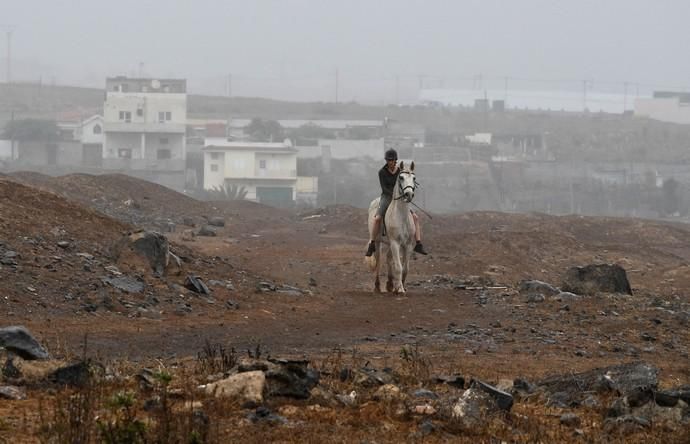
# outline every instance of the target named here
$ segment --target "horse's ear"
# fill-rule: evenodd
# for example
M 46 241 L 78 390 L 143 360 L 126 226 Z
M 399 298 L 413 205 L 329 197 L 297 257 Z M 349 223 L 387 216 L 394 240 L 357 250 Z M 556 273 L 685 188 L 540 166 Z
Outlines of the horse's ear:
M 414 161 L 412 161 L 410 167 L 410 171 L 414 171 L 415 166 Z
M 400 163 L 399 168 L 400 170 L 404 170 L 404 161 L 401 160 Z

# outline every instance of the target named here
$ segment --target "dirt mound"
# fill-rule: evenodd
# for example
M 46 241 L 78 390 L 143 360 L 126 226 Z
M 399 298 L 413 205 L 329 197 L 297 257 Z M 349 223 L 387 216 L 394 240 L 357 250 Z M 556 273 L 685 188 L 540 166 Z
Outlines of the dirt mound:
M 130 224 L 153 227 L 161 229 L 166 222 L 181 223 L 184 217 L 206 215 L 213 210 L 208 205 L 163 186 L 122 174 L 91 175 L 87 174 L 74 174 L 57 177 L 52 177 L 30 172 L 12 173 L 13 178 L 21 182 L 43 189 L 49 190 L 93 208 L 103 213 Z
M 52 234 L 56 239 L 78 239 L 83 242 L 89 242 L 98 244 L 118 236 L 125 230 L 131 227 L 52 193 L 21 184 L 4 178 L 0 178 L 0 236 L 9 242 L 24 238 L 39 237 L 45 237 Z

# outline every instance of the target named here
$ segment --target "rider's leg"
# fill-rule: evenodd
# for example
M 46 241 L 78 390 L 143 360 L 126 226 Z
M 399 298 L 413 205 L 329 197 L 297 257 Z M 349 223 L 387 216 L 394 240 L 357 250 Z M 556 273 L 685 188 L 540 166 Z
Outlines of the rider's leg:
M 375 238 L 378 234 L 380 230 L 381 222 L 381 216 L 377 214 L 374 218 L 374 222 L 373 224 L 372 231 L 370 234 L 370 241 L 365 256 L 369 257 L 372 256 L 376 249 L 375 244 Z
M 374 221 L 372 233 L 370 233 L 370 242 L 374 242 L 375 238 L 378 234 L 380 230 L 381 224 L 381 220 L 382 218 L 378 214 L 374 216 Z
M 412 211 L 412 215 L 415 227 L 415 238 L 416 242 L 421 242 L 421 229 L 418 215 Z
M 424 255 L 428 254 L 424 248 L 421 242 L 421 229 L 418 216 L 415 212 L 412 212 L 411 211 L 415 227 L 415 236 L 416 244 L 414 248 L 415 253 L 416 252 Z

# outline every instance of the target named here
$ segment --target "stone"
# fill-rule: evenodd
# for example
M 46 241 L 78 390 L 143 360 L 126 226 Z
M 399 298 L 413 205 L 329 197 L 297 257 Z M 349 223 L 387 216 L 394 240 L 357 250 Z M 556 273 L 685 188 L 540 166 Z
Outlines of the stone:
M 503 410 L 509 411 L 513 404 L 513 399 L 512 395 L 493 386 L 480 380 L 475 379 L 470 386 L 476 386 L 491 396 L 495 400 L 498 407 Z
M 212 217 L 208 220 L 207 224 L 216 227 L 224 227 L 225 225 L 225 220 L 223 217 L 217 216 L 216 217 Z
M 208 237 L 213 237 L 217 236 L 217 234 L 214 228 L 208 225 L 205 225 L 201 227 L 197 233 L 197 236 Z
M 522 280 L 518 285 L 518 291 L 523 294 L 540 294 L 546 296 L 553 296 L 561 292 L 560 290 L 550 284 L 537 280 Z
M 225 397 L 239 399 L 243 404 L 250 405 L 259 405 L 263 403 L 264 398 L 263 393 L 266 383 L 266 377 L 263 371 L 258 370 L 239 373 L 222 380 L 202 386 L 202 389 L 208 394 L 218 397 Z
M 15 400 L 22 400 L 26 399 L 26 393 L 25 389 L 19 387 L 13 386 L 0 386 L 0 399 Z
M 163 234 L 152 231 L 139 231 L 124 237 L 115 245 L 114 250 L 115 257 L 119 260 L 127 260 L 129 255 L 133 254 L 145 259 L 155 275 L 162 276 L 169 262 L 169 244 L 167 239 Z
M 106 277 L 102 278 L 102 282 L 127 293 L 142 293 L 145 288 L 144 282 L 136 278 L 131 277 L 123 275 L 121 276 Z
M 593 264 L 583 267 L 573 267 L 567 271 L 564 278 L 562 287 L 563 291 L 584 295 L 593 295 L 600 292 L 605 293 L 615 293 L 632 295 L 632 291 L 625 271 L 621 266 L 614 264 Z
M 379 401 L 389 402 L 399 400 L 404 398 L 404 395 L 401 391 L 399 387 L 393 384 L 385 384 L 377 389 L 372 398 Z
M 45 360 L 51 358 L 46 349 L 39 343 L 25 327 L 21 326 L 9 326 L 11 327 L 0 328 L 0 346 L 26 360 Z
M 210 290 L 199 276 L 188 275 L 185 280 L 184 287 L 195 292 L 196 293 L 210 295 Z
M 463 393 L 463 394 L 453 406 L 451 410 L 451 418 L 466 427 L 474 427 L 484 423 L 488 415 L 499 410 L 495 400 L 486 392 L 474 385 Z
M 572 413 L 564 413 L 560 418 L 560 423 L 567 426 L 572 427 L 577 427 L 581 425 L 581 419 L 576 414 Z

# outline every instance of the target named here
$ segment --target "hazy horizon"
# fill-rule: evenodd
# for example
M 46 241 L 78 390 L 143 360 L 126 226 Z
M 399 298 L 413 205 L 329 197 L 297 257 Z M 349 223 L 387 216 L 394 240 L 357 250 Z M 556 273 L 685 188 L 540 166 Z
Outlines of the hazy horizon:
M 591 91 L 622 93 L 627 82 L 628 91 L 648 92 L 654 89 L 688 89 L 690 68 L 683 37 L 686 19 L 690 16 L 690 3 L 675 0 L 662 2 L 610 0 L 606 2 L 526 0 L 518 2 L 482 1 L 336 1 L 268 0 L 251 2 L 200 0 L 195 2 L 123 0 L 119 2 L 0 0 L 0 38 L 2 49 L 0 79 L 7 81 L 7 24 L 12 26 L 11 52 L 12 80 L 103 87 L 106 77 L 118 75 L 187 78 L 190 93 L 228 95 L 255 96 L 289 100 L 356 101 L 367 103 L 415 102 L 421 89 L 554 89 L 579 91 L 585 82 Z

